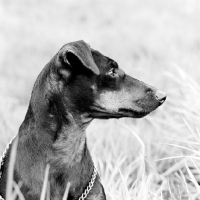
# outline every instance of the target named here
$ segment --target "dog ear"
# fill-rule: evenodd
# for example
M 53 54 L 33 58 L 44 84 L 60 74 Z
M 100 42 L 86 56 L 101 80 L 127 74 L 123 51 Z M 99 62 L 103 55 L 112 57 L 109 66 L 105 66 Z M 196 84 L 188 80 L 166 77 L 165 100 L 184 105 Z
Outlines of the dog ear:
M 59 61 L 63 62 L 68 65 L 74 68 L 80 65 L 82 65 L 86 68 L 90 70 L 95 74 L 97 75 L 100 74 L 99 70 L 93 59 L 90 48 L 88 45 L 88 44 L 81 40 L 82 41 L 78 41 L 66 44 L 63 48 L 59 51 L 58 56 Z

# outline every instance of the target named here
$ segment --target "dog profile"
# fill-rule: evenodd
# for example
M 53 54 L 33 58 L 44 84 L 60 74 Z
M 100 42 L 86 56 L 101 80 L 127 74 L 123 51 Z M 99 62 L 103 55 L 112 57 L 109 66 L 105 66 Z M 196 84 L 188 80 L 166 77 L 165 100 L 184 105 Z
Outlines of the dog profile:
M 116 62 L 90 47 L 83 41 L 76 41 L 63 46 L 44 68 L 37 78 L 33 88 L 27 113 L 24 120 L 19 129 L 18 136 L 18 142 L 14 170 L 14 181 L 21 184 L 21 191 L 26 200 L 39 200 L 44 179 L 45 169 L 48 163 L 50 167 L 48 180 L 50 189 L 50 200 L 59 200 L 63 198 L 67 183 L 71 184 L 69 191 L 68 200 L 76 200 L 80 198 L 90 182 L 94 172 L 94 165 L 87 146 L 85 130 L 94 118 L 103 119 L 128 117 L 135 118 L 140 118 L 145 116 L 163 104 L 166 98 L 166 93 L 157 90 L 153 87 L 131 77 L 118 67 Z M 106 196 L 98 174 L 97 174 L 92 188 L 84 199 L 91 200 L 105 200 Z M 0 180 L 0 195 L 6 200 L 6 187 L 8 172 L 8 168 L 11 146 L 4 157 L 4 163 L 1 169 L 2 174 Z

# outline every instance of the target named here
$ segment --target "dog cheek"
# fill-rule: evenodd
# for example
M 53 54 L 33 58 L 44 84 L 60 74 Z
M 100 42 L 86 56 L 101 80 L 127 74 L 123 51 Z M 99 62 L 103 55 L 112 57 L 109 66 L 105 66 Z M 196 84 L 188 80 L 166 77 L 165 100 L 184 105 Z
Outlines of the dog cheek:
M 74 88 L 73 90 L 74 92 L 70 94 L 70 99 L 73 99 L 73 104 L 69 105 L 72 106 L 72 109 L 80 112 L 81 113 L 87 112 L 87 111 L 89 107 L 89 106 L 93 104 L 93 94 L 91 89 L 87 88 L 82 88 L 80 91 L 79 86 L 78 88 Z M 71 100 L 70 102 L 72 102 Z

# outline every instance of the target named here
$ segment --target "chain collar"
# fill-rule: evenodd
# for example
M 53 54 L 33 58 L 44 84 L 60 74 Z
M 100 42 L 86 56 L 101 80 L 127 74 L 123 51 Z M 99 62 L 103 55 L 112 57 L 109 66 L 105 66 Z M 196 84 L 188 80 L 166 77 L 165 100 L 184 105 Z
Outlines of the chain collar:
M 2 174 L 1 167 L 2 167 L 4 163 L 4 159 L 9 148 L 12 142 L 16 136 L 12 138 L 8 144 L 4 152 L 3 151 L 3 155 L 0 160 L 0 179 Z
M 85 200 L 87 197 L 89 193 L 93 187 L 94 184 L 97 176 L 97 170 L 95 166 L 93 165 L 94 167 L 92 176 L 90 181 L 87 187 L 79 198 L 78 200 Z M 4 159 L 9 148 L 11 144 L 15 137 L 14 137 L 7 146 L 3 154 L 3 155 L 0 160 L 0 178 L 1 180 L 2 170 L 1 172 L 1 167 L 2 167 L 4 163 Z M 0 196 L 0 200 L 4 200 L 1 195 Z
M 94 168 L 93 172 L 92 177 L 87 187 L 82 194 L 81 197 L 80 196 L 78 200 L 83 200 L 87 198 L 87 196 L 93 187 L 94 184 L 97 176 L 97 171 L 95 165 Z
M 2 167 L 4 163 L 4 159 L 9 148 L 12 142 L 16 136 L 14 137 L 13 138 L 8 144 L 4 152 L 3 151 L 3 155 L 0 160 L 0 180 L 2 175 L 1 167 Z M 4 200 L 1 195 L 0 196 L 0 200 Z

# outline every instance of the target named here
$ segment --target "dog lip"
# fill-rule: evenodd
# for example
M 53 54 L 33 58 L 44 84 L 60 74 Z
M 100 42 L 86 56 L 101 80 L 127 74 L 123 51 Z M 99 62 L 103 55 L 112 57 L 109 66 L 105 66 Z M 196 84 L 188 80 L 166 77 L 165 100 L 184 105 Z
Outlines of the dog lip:
M 120 110 L 113 112 L 115 111 L 109 111 L 105 109 L 104 108 L 99 106 L 95 106 L 95 110 L 94 108 L 90 115 L 92 116 L 90 117 L 93 117 L 101 119 L 117 118 L 128 117 L 133 117 L 133 113 L 130 113 L 130 111 L 125 113 L 125 111 L 120 112 L 122 111 L 118 111 Z
M 98 119 L 104 119 L 117 118 L 117 119 L 126 117 L 131 118 L 142 118 L 149 114 L 150 113 L 142 113 L 138 114 L 134 113 L 136 114 L 126 113 L 112 113 L 106 112 L 102 113 L 102 112 L 100 113 L 94 113 L 90 115 L 90 117 Z
M 141 118 L 149 114 L 151 111 L 146 110 L 142 111 L 138 111 L 127 108 L 119 108 L 118 111 L 110 111 L 110 112 L 99 106 L 95 106 L 95 108 L 91 113 L 91 117 L 100 118 L 100 119 L 117 118 L 129 117 L 132 118 Z
M 118 110 L 123 115 L 126 117 L 127 115 L 127 117 L 140 118 L 145 116 L 149 114 L 151 112 L 149 111 L 136 111 L 131 109 L 121 108 Z

